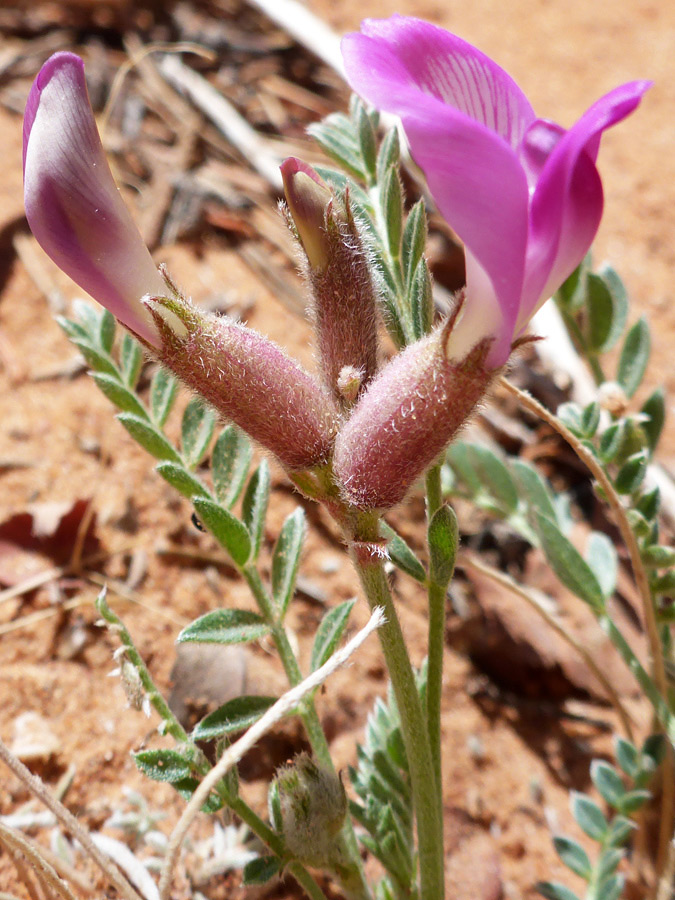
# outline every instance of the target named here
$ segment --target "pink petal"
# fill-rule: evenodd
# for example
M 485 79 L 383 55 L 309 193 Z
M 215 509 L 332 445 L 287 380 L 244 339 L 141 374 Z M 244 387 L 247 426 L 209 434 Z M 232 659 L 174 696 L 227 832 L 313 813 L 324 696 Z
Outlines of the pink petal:
M 166 287 L 114 183 L 98 134 L 87 91 L 82 60 L 73 54 L 62 52 L 51 57 L 40 70 L 29 95 L 24 122 L 24 194 L 27 219 L 35 237 L 53 261 L 79 285 L 113 313 L 120 321 L 151 344 L 158 345 L 159 337 L 152 318 L 140 302 L 142 295 L 165 295 Z
M 350 34 L 343 39 L 342 48 L 348 80 L 355 91 L 379 108 L 401 115 L 417 110 L 421 93 L 451 106 L 500 135 L 515 148 L 519 143 L 527 126 L 534 118 L 534 113 L 528 100 L 510 76 L 487 56 L 468 43 L 441 28 L 415 18 L 395 15 L 387 19 L 366 19 L 362 24 L 362 34 Z
M 651 82 L 635 81 L 617 88 L 598 100 L 556 144 L 543 164 L 532 200 L 527 258 L 527 273 L 518 327 L 522 328 L 537 309 L 579 264 L 590 247 L 600 222 L 603 206 L 602 185 L 594 163 L 603 131 L 622 120 L 636 108 Z

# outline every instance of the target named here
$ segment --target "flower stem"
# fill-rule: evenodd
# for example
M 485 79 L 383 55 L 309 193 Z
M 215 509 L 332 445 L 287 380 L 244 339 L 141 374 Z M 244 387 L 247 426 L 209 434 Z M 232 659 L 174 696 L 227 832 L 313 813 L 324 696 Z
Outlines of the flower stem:
M 429 620 L 428 625 L 428 659 L 426 703 L 427 728 L 436 778 L 437 787 L 440 795 L 442 787 L 441 730 L 440 724 L 444 646 L 445 642 L 446 588 L 430 581 L 428 587 Z M 426 488 L 427 524 L 442 504 L 442 496 L 440 470 L 438 464 L 428 471 L 426 478 Z
M 279 622 L 273 602 L 266 589 L 255 566 L 246 566 L 242 572 L 263 616 L 272 628 L 272 636 L 290 685 L 295 686 L 303 680 L 302 673 L 283 625 Z M 328 744 L 313 701 L 311 697 L 305 699 L 299 707 L 299 712 L 315 757 L 326 768 L 331 772 L 335 771 Z M 353 870 L 352 877 L 357 872 L 360 885 L 359 891 L 349 890 L 350 896 L 370 900 L 371 894 L 366 881 L 355 835 L 348 817 L 343 830 L 344 851 Z
M 365 562 L 352 548 L 351 557 L 358 573 L 371 610 L 382 606 L 387 619 L 378 631 L 389 675 L 394 691 L 401 721 L 402 734 L 409 764 L 418 841 L 421 895 L 426 900 L 444 900 L 444 861 L 442 831 L 442 808 L 440 791 L 437 783 L 424 715 L 414 675 L 382 561 L 374 557 Z

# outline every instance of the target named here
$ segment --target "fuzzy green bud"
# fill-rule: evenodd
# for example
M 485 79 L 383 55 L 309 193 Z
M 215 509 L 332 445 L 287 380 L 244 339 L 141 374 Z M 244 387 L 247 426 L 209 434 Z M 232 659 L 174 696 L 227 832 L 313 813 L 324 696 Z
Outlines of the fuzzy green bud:
M 305 865 L 331 870 L 342 865 L 342 853 L 338 839 L 344 823 L 347 811 L 347 797 L 339 776 L 321 766 L 306 753 L 302 753 L 289 764 L 281 768 L 276 775 L 284 838 L 289 851 Z
M 281 170 L 289 212 L 307 258 L 307 273 L 310 286 L 322 375 L 326 384 L 340 406 L 344 408 L 353 401 L 346 399 L 339 383 L 340 373 L 347 367 L 361 371 L 362 377 L 358 390 L 362 389 L 375 374 L 377 367 L 378 343 L 378 319 L 376 294 L 367 257 L 354 219 L 351 213 L 348 196 L 341 202 L 311 167 L 297 159 L 289 158 L 282 163 Z

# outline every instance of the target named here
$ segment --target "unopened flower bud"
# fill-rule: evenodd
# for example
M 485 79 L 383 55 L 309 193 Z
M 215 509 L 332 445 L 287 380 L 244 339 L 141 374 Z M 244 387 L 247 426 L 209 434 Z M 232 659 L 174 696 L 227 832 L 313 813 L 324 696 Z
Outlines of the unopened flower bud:
M 364 374 L 362 370 L 357 369 L 352 366 L 344 366 L 339 373 L 337 381 L 337 389 L 347 405 L 351 406 L 357 398 L 359 392 L 363 382 Z
M 447 353 L 452 322 L 447 322 L 443 327 L 411 345 L 392 359 L 363 394 L 337 438 L 334 457 L 334 469 L 345 500 L 360 509 L 387 509 L 399 503 L 418 479 L 438 457 L 470 415 L 485 392 L 496 371 L 484 364 L 490 347 L 488 341 L 479 342 L 462 360 L 449 359 Z
M 314 867 L 332 869 L 342 863 L 342 854 L 337 839 L 343 827 L 347 810 L 347 797 L 339 776 L 318 764 L 306 753 L 302 753 L 288 765 L 281 768 L 276 777 L 278 789 L 284 838 L 289 851 L 304 864 Z
M 337 382 L 345 365 L 363 372 L 361 388 L 375 375 L 377 364 L 377 301 L 369 266 L 346 196 L 344 205 L 336 198 L 314 170 L 300 160 L 289 158 L 282 164 L 281 169 L 288 207 L 308 261 L 308 272 L 322 372 L 325 382 L 339 403 L 344 406 L 344 396 Z
M 156 352 L 157 358 L 226 418 L 232 421 L 265 448 L 273 452 L 285 467 L 292 470 L 308 469 L 324 463 L 330 455 L 336 431 L 336 411 L 330 396 L 316 380 L 285 354 L 280 347 L 257 332 L 230 319 L 203 312 L 180 297 L 143 299 L 160 333 L 162 345 Z

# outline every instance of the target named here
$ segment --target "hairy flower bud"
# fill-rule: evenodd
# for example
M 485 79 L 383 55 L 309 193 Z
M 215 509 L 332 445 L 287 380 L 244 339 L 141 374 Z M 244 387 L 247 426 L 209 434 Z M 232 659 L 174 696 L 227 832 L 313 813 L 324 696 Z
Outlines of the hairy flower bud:
M 339 404 L 346 403 L 338 382 L 341 371 L 347 366 L 363 372 L 361 386 L 365 386 L 376 372 L 378 343 L 377 328 L 377 302 L 369 265 L 346 197 L 344 207 L 310 166 L 294 158 L 289 158 L 282 164 L 281 169 L 288 207 L 308 261 L 308 277 L 311 289 L 322 373 L 326 383 Z
M 302 753 L 290 764 L 281 768 L 276 777 L 278 788 L 284 838 L 289 851 L 304 864 L 314 867 L 331 869 L 342 864 L 342 855 L 337 839 L 343 826 L 347 810 L 347 797 L 339 776 L 322 767 L 306 753 Z
M 292 470 L 308 469 L 324 463 L 330 455 L 336 431 L 336 410 L 330 397 L 320 384 L 284 353 L 280 347 L 257 332 L 227 318 L 205 313 L 180 297 L 144 299 L 160 334 L 162 346 L 155 352 L 160 361 L 211 404 L 217 411 L 237 425 L 265 448 L 273 452 L 285 467 Z
M 379 374 L 359 401 L 340 432 L 335 446 L 334 469 L 346 501 L 361 509 L 386 509 L 396 505 L 445 448 L 470 415 L 485 392 L 496 371 L 485 366 L 490 342 L 481 341 L 460 361 L 448 357 L 449 341 L 453 323 L 451 319 L 442 327 L 398 354 Z

